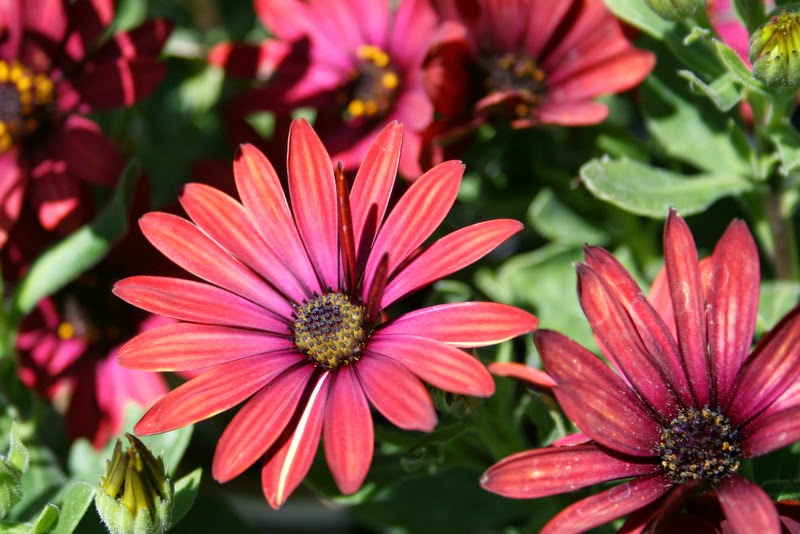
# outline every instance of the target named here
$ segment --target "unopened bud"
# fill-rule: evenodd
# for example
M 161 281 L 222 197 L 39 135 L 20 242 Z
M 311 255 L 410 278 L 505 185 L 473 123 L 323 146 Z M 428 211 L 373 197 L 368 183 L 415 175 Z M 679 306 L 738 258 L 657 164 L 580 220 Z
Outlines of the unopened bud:
M 780 15 L 773 17 L 753 33 L 750 39 L 749 59 L 753 66 L 753 76 L 770 87 L 779 88 L 796 88 L 800 83 L 800 15 L 792 11 L 782 11 Z
M 171 525 L 174 490 L 173 483 L 166 474 L 162 457 L 156 459 L 142 442 L 131 434 L 125 434 L 131 445 L 123 452 L 121 443 L 118 439 L 112 457 L 107 463 L 106 472 L 101 478 L 100 485 L 96 493 L 95 502 L 98 512 L 112 534 L 160 534 L 167 531 Z
M 667 20 L 674 21 L 680 20 L 688 17 L 692 15 L 699 9 L 705 10 L 706 5 L 708 0 L 645 0 L 646 4 L 661 17 Z

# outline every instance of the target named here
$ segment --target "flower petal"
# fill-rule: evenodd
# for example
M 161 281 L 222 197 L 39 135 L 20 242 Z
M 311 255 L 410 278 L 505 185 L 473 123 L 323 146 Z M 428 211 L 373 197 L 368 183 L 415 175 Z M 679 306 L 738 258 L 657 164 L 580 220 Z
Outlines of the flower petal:
M 584 532 L 637 510 L 657 500 L 669 491 L 672 486 L 670 482 L 658 476 L 640 477 L 623 483 L 579 501 L 566 508 L 548 522 L 542 530 L 542 534 L 557 532 Z
M 352 210 L 353 230 L 360 268 L 364 266 L 376 234 L 385 214 L 388 202 L 396 177 L 403 137 L 403 126 L 394 121 L 384 128 L 368 150 L 358 171 L 350 195 L 350 201 Z
M 402 264 L 415 249 L 424 242 L 442 221 L 455 200 L 465 165 L 456 161 L 450 161 L 438 165 L 419 178 L 400 199 L 380 229 L 366 265 L 363 288 L 370 288 L 380 260 L 385 253 L 389 255 L 388 271 L 391 278 L 398 266 Z M 365 292 L 362 297 L 367 298 Z
M 491 375 L 479 360 L 459 349 L 433 339 L 409 335 L 386 335 L 380 330 L 368 342 L 369 353 L 381 354 L 401 363 L 423 380 L 438 388 L 455 393 L 488 397 L 494 393 L 495 385 Z
M 738 475 L 734 475 L 725 479 L 718 484 L 716 488 L 719 501 L 732 532 L 755 532 L 767 534 L 781 532 L 781 526 L 777 511 L 771 498 L 757 485 Z
M 524 364 L 515 362 L 493 362 L 488 365 L 489 372 L 494 376 L 503 377 L 510 377 L 525 382 L 529 386 L 541 391 L 549 391 L 557 385 L 553 379 L 543 371 L 532 368 Z
M 324 442 L 326 459 L 337 486 L 343 494 L 352 494 L 360 488 L 368 472 L 373 455 L 374 437 L 372 420 L 368 403 L 364 392 L 352 367 L 342 367 L 335 375 L 330 386 L 326 405 L 324 427 Z
M 430 283 L 440 279 L 473 263 L 494 249 L 511 236 L 522 229 L 523 225 L 516 220 L 498 219 L 475 224 L 462 228 L 439 239 L 404 266 L 388 283 L 381 304 L 385 308 L 403 296 Z
M 293 122 L 290 129 L 288 159 L 289 191 L 296 224 L 308 252 L 325 287 L 337 288 L 339 283 L 338 271 L 339 259 L 338 252 L 337 205 L 332 163 L 325 148 L 317 135 L 308 123 L 303 119 Z
M 616 451 L 641 457 L 652 456 L 653 447 L 660 441 L 660 428 L 630 388 L 597 357 L 575 342 L 556 332 L 547 330 L 539 330 L 534 333 L 534 340 L 544 365 L 545 370 L 558 384 L 553 391 L 564 411 L 582 431 L 600 443 Z
M 744 221 L 735 220 L 730 225 L 718 243 L 711 258 L 711 274 L 708 286 L 708 338 L 711 375 L 716 382 L 716 389 L 720 405 L 727 406 L 736 375 L 749 353 L 755 328 L 759 300 L 760 280 L 759 255 L 754 241 Z
M 426 337 L 459 347 L 466 348 L 479 347 L 498 343 L 529 332 L 535 329 L 539 323 L 536 317 L 516 307 L 492 302 L 460 302 L 433 306 L 413 311 L 393 320 L 380 330 L 380 335 L 405 335 Z
M 634 458 L 625 458 L 592 444 L 567 447 L 550 447 L 520 452 L 507 457 L 494 464 L 481 476 L 480 483 L 483 488 L 493 493 L 511 498 L 536 498 L 559 494 L 607 481 L 655 473 L 658 467 L 655 462 L 641 462 Z
M 689 384 L 696 406 L 707 406 L 712 398 L 709 363 L 707 351 L 707 335 L 705 325 L 705 298 L 700 273 L 698 256 L 695 243 L 687 224 L 673 208 L 670 212 L 664 231 L 664 250 L 665 262 L 677 332 L 677 340 L 679 344 Z
M 356 370 L 363 389 L 370 401 L 380 413 L 396 426 L 408 430 L 418 430 L 429 432 L 435 427 L 437 419 L 430 395 L 420 380 L 404 366 L 393 360 L 366 350 L 356 366 Z
M 297 350 L 293 342 L 289 341 L 288 335 L 277 336 L 273 334 L 252 330 L 211 325 L 200 325 L 185 323 L 172 323 L 143 332 L 129 341 L 120 349 L 118 358 L 121 365 L 131 368 L 148 371 L 174 371 L 198 369 L 222 364 L 252 355 L 280 351 Z
M 234 160 L 234 172 L 237 189 L 245 207 L 262 237 L 287 264 L 300 280 L 311 290 L 319 293 L 322 289 L 318 281 L 293 219 L 277 174 L 268 159 L 254 146 L 246 144 L 240 147 Z
M 192 379 L 173 390 L 156 403 L 134 427 L 135 434 L 144 435 L 165 432 L 204 420 L 235 406 L 259 390 L 288 368 L 297 364 L 300 359 L 297 354 L 288 352 L 265 357 L 260 355 L 235 361 L 212 369 Z
M 268 452 L 268 457 L 262 469 L 262 489 L 268 502 L 273 509 L 278 509 L 300 483 L 310 468 L 317 450 L 322 427 L 330 378 L 330 373 L 322 373 L 318 378 L 306 401 L 292 432 L 286 439 L 276 444 L 277 450 Z
M 742 449 L 747 457 L 757 457 L 768 453 L 800 440 L 800 406 L 795 406 L 766 416 L 760 415 L 739 430 Z
M 314 371 L 314 367 L 307 365 L 299 365 L 286 371 L 272 381 L 254 396 L 238 411 L 221 436 L 216 448 L 212 465 L 212 475 L 216 481 L 225 482 L 237 476 L 249 467 L 275 443 L 294 416 L 300 402 L 304 396 L 306 387 Z
M 276 318 L 273 314 L 254 303 L 226 290 L 205 283 L 175 278 L 143 275 L 130 277 L 117 282 L 112 290 L 114 294 L 129 303 L 150 312 L 184 321 L 227 326 L 236 326 L 283 334 L 287 334 L 289 325 L 286 320 Z
M 155 247 L 176 264 L 193 274 L 209 282 L 238 294 L 283 317 L 290 317 L 293 311 L 289 302 L 245 266 L 221 248 L 192 223 L 180 217 L 166 213 L 151 212 L 144 215 L 140 220 L 141 229 L 147 238 Z
M 73 81 L 75 88 L 80 95 L 81 103 L 87 106 L 91 111 L 98 111 L 110 109 L 122 106 L 129 106 L 149 95 L 158 85 L 166 74 L 166 67 L 161 61 L 154 58 L 141 57 L 133 59 L 118 58 L 114 61 L 108 61 L 91 66 L 77 79 Z
M 262 238 L 256 229 L 243 206 L 221 191 L 203 184 L 191 183 L 184 186 L 179 197 L 182 206 L 198 227 L 235 257 L 261 276 L 283 294 L 289 297 L 296 303 L 300 303 L 312 293 L 296 277 L 280 256 Z

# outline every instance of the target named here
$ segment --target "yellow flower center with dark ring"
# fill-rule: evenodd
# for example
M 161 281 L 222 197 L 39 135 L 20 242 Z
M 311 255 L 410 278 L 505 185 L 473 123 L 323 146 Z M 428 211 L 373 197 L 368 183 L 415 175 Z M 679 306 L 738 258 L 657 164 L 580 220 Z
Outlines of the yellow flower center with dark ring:
M 0 59 L 0 153 L 4 153 L 21 140 L 35 132 L 46 115 L 53 100 L 53 83 L 46 75 L 34 73 L 16 61 L 9 63 Z
M 319 365 L 327 369 L 333 369 L 341 365 L 348 365 L 357 361 L 367 335 L 365 328 L 366 311 L 362 306 L 351 303 L 347 296 L 340 293 L 329 293 L 317 297 L 298 306 L 295 311 L 294 333 L 293 340 L 296 346 Z
M 353 75 L 350 82 L 340 93 L 340 100 L 343 106 L 346 119 L 371 119 L 383 117 L 389 112 L 393 104 L 400 85 L 400 78 L 396 70 L 392 67 L 389 55 L 378 46 L 365 44 L 359 46 L 356 52 L 359 63 L 358 68 Z
M 533 58 L 526 54 L 510 52 L 487 60 L 484 65 L 485 76 L 484 81 L 488 94 L 512 91 L 517 96 L 509 101 L 511 108 L 505 112 L 516 118 L 527 118 L 541 103 L 541 96 L 545 89 L 545 75 Z
M 670 423 L 669 427 L 662 429 L 658 451 L 663 469 L 670 478 L 677 483 L 693 480 L 704 480 L 714 485 L 721 480 L 736 473 L 740 466 L 741 454 L 736 430 L 732 426 L 725 415 L 708 407 L 699 410 L 694 408 L 681 411 Z

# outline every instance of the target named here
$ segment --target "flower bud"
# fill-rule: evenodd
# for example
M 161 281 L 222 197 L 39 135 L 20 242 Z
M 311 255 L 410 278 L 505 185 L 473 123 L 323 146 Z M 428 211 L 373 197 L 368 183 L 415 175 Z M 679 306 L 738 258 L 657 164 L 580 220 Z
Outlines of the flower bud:
M 773 17 L 753 33 L 750 39 L 749 59 L 753 65 L 753 76 L 770 87 L 791 89 L 800 86 L 800 15 L 792 11 L 782 11 L 780 15 Z
M 167 531 L 171 525 L 174 490 L 173 484 L 166 474 L 161 456 L 157 460 L 143 443 L 133 435 L 125 434 L 131 445 L 123 452 L 121 443 L 118 439 L 112 457 L 107 463 L 106 473 L 102 476 L 96 495 L 95 502 L 98 512 L 112 534 L 160 534 Z
M 12 423 L 10 439 L 10 445 L 7 457 L 0 456 L 0 518 L 5 517 L 12 508 L 22 499 L 24 492 L 23 485 L 21 480 L 23 473 L 27 470 L 29 458 L 29 454 L 26 448 L 19 439 L 17 433 L 16 423 Z
M 700 8 L 704 10 L 708 0 L 645 0 L 646 4 L 661 17 L 667 20 L 674 21 L 689 17 L 693 14 Z

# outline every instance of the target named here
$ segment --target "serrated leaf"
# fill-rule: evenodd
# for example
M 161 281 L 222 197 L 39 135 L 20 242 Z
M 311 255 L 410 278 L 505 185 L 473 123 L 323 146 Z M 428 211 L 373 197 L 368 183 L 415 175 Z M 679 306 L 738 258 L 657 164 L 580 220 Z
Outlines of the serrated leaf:
M 61 504 L 61 509 L 58 521 L 51 534 L 70 534 L 74 532 L 93 500 L 95 492 L 95 487 L 83 481 L 76 481 L 69 488 L 60 500 Z
M 752 90 L 765 95 L 767 92 L 762 84 L 754 78 L 751 71 L 736 52 L 722 41 L 715 38 L 713 42 L 721 60 L 728 70 L 735 78 L 745 86 Z
M 580 170 L 581 179 L 588 189 L 598 198 L 634 214 L 663 219 L 672 206 L 685 216 L 701 212 L 715 201 L 723 197 L 733 195 L 749 190 L 752 186 L 747 180 L 733 174 L 701 174 L 689 176 L 653 167 L 627 159 L 611 160 L 605 158 L 592 160 L 582 166 Z
M 792 173 L 800 169 L 800 135 L 791 124 L 782 124 L 771 132 L 771 137 L 780 158 L 781 163 L 779 170 L 784 176 L 788 176 Z
M 186 515 L 193 505 L 199 491 L 202 472 L 202 468 L 198 467 L 190 473 L 176 482 L 174 486 L 175 491 L 174 496 L 174 507 L 172 519 L 172 525 L 176 524 Z
M 710 84 L 707 84 L 689 70 L 680 70 L 676 73 L 688 81 L 691 90 L 701 93 L 708 97 L 720 111 L 727 112 L 740 102 L 744 96 L 742 91 L 735 82 L 735 76 L 729 72 L 718 78 Z

